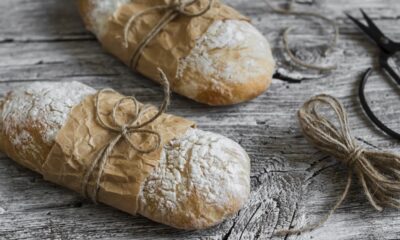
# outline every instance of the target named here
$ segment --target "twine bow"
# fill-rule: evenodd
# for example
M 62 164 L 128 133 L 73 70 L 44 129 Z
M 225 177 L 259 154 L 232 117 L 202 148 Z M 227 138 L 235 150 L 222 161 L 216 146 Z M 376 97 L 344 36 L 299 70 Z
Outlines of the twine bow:
M 157 5 L 146 9 L 138 13 L 131 16 L 124 28 L 124 47 L 128 48 L 129 44 L 128 41 L 128 37 L 129 31 L 134 22 L 140 17 L 149 13 L 156 11 L 165 11 L 165 13 L 158 22 L 146 36 L 139 42 L 132 55 L 130 59 L 130 64 L 135 70 L 138 63 L 140 56 L 144 49 L 149 43 L 164 27 L 178 16 L 195 17 L 200 16 L 206 13 L 212 6 L 214 0 L 207 0 L 208 4 L 202 9 L 197 12 L 187 12 L 186 8 L 202 0 L 173 0 L 172 3 L 164 5 Z
M 328 95 L 319 95 L 312 98 L 304 104 L 298 113 L 299 120 L 302 131 L 307 140 L 320 150 L 335 158 L 343 163 L 349 168 L 346 187 L 336 203 L 323 220 L 317 223 L 298 229 L 280 230 L 276 234 L 280 235 L 293 234 L 297 234 L 313 230 L 323 225 L 341 204 L 348 194 L 354 172 L 362 186 L 365 194 L 369 202 L 376 210 L 380 211 L 385 207 L 400 208 L 400 156 L 396 154 L 387 152 L 365 149 L 359 146 L 351 135 L 348 123 L 347 114 L 341 103 L 333 97 Z M 339 126 L 335 126 L 329 119 L 319 114 L 317 109 L 322 106 L 326 106 L 333 110 L 337 118 Z
M 125 140 L 129 145 L 132 148 L 139 153 L 143 154 L 150 153 L 158 149 L 161 143 L 161 137 L 159 133 L 155 131 L 147 129 L 142 129 L 152 123 L 165 112 L 170 100 L 170 90 L 169 83 L 166 76 L 162 70 L 158 68 L 158 72 L 160 73 L 160 77 L 164 87 L 164 99 L 157 113 L 147 121 L 140 123 L 141 118 L 144 113 L 152 108 L 148 105 L 140 106 L 135 97 L 131 96 L 127 96 L 122 98 L 113 106 L 111 118 L 112 118 L 112 126 L 103 120 L 100 114 L 100 96 L 106 92 L 116 92 L 112 89 L 103 89 L 98 92 L 95 99 L 96 117 L 97 123 L 105 129 L 106 129 L 117 134 L 98 154 L 85 173 L 83 177 L 81 189 L 83 196 L 91 198 L 93 202 L 97 203 L 97 197 L 100 186 L 100 181 L 103 174 L 106 163 L 115 146 L 122 140 Z M 127 101 L 132 101 L 134 105 L 134 117 L 127 123 L 119 123 L 116 115 L 118 110 L 122 103 Z M 145 134 L 155 139 L 150 147 L 145 149 L 136 146 L 134 142 L 131 139 L 134 134 Z M 97 173 L 94 190 L 90 193 L 88 193 L 88 183 L 93 174 L 94 170 L 98 166 L 99 169 Z

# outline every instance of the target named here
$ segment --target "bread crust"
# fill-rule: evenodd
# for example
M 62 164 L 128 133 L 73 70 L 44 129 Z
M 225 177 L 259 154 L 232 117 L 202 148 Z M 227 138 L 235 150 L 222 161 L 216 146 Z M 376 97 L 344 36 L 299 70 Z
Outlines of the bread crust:
M 250 193 L 250 183 L 249 179 L 250 161 L 245 151 L 236 143 L 220 135 L 191 128 L 186 134 L 179 139 L 175 139 L 165 147 L 160 161 L 160 165 L 146 181 L 142 190 L 140 201 L 141 205 L 140 214 L 156 221 L 164 223 L 174 227 L 188 230 L 209 228 L 234 215 L 245 203 Z M 180 157 L 185 157 L 180 165 Z

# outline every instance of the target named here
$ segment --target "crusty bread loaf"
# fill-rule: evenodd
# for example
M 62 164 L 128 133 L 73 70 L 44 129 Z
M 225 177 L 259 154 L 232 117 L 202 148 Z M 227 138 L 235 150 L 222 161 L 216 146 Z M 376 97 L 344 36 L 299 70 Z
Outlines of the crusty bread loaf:
M 202 36 L 192 43 L 193 47 L 188 55 L 178 59 L 170 59 L 179 63 L 174 76 L 168 76 L 172 83 L 172 90 L 180 94 L 200 102 L 212 105 L 229 105 L 249 100 L 263 93 L 270 85 L 275 65 L 268 42 L 261 33 L 248 22 L 243 20 L 226 20 L 213 22 Z M 79 0 L 81 14 L 88 29 L 95 34 L 104 45 L 104 36 L 109 35 L 111 22 L 114 14 L 123 5 L 130 4 L 130 0 Z M 117 35 L 114 39 L 113 45 L 120 45 L 121 50 L 123 42 L 121 35 Z M 169 51 L 168 47 L 160 47 L 159 52 L 160 56 L 165 55 Z M 181 28 L 188 28 L 193 27 L 189 25 Z M 163 69 L 167 66 L 158 65 Z M 116 55 L 123 61 L 123 57 Z
M 63 126 L 72 107 L 80 102 L 86 95 L 95 93 L 94 89 L 77 82 L 72 83 L 59 83 L 55 84 L 49 83 L 34 83 L 11 92 L 6 96 L 2 110 L 0 115 L 3 122 L 3 126 L 0 132 L 0 148 L 7 148 L 12 151 L 10 158 L 19 159 L 21 164 L 35 171 L 40 172 L 40 165 L 43 164 L 54 142 L 55 137 L 59 129 Z M 39 165 L 32 165 L 31 159 L 39 159 Z
M 219 223 L 239 210 L 249 196 L 250 184 L 249 174 L 250 166 L 248 155 L 237 143 L 220 135 L 196 129 L 189 129 L 181 138 L 173 140 L 164 146 L 159 164 L 143 184 L 139 197 L 139 209 L 138 213 L 151 219 L 180 229 L 200 229 L 209 227 Z M 0 104 L 0 149 L 15 149 L 10 157 L 16 159 L 21 159 L 19 163 L 40 173 L 40 166 L 30 165 L 30 159 L 35 158 L 44 161 L 48 155 L 57 133 L 66 121 L 69 113 L 74 105 L 78 104 L 86 95 L 95 93 L 95 90 L 83 84 L 76 82 L 70 83 L 34 83 L 26 87 L 15 90 L 6 96 L 4 104 Z M 18 157 L 12 156 L 18 153 Z

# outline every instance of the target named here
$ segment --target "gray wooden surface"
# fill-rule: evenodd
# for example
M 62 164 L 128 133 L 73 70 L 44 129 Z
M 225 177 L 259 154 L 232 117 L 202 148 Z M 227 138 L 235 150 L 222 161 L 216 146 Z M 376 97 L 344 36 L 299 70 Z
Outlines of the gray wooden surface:
M 367 202 L 358 185 L 354 183 L 349 197 L 324 227 L 312 232 L 298 236 L 275 237 L 271 234 L 276 229 L 302 226 L 308 222 L 318 221 L 330 209 L 345 185 L 346 169 L 308 144 L 300 133 L 295 113 L 306 99 L 318 93 L 328 93 L 340 98 L 347 108 L 353 133 L 363 146 L 400 152 L 400 143 L 392 140 L 374 128 L 364 115 L 358 102 L 356 91 L 361 74 L 369 66 L 377 66 L 377 50 L 344 15 L 344 11 L 360 17 L 358 8 L 364 8 L 387 34 L 394 39 L 400 39 L 400 0 L 299 0 L 295 8 L 320 12 L 339 21 L 341 36 L 337 48 L 328 62 L 337 62 L 340 67 L 330 75 L 296 84 L 274 79 L 271 87 L 266 93 L 254 100 L 237 106 L 219 108 L 207 107 L 174 94 L 170 112 L 195 120 L 202 129 L 218 132 L 236 140 L 248 151 L 252 160 L 251 176 L 252 188 L 251 198 L 244 208 L 234 217 L 211 229 L 203 231 L 182 231 L 152 222 L 140 216 L 134 217 L 102 205 L 95 205 L 72 192 L 44 181 L 40 176 L 19 166 L 5 156 L 0 154 L 0 239 L 271 239 L 400 239 L 400 212 L 392 209 L 386 209 L 380 213 L 373 210 Z M 135 94 L 140 100 L 158 103 L 161 99 L 161 89 L 152 82 L 132 73 L 123 65 L 103 51 L 93 36 L 85 31 L 73 1 L 49 0 L 0 0 L 0 97 L 15 87 L 35 81 L 81 81 L 96 88 L 112 87 L 126 94 Z M 283 54 L 280 39 L 283 29 L 293 25 L 295 29 L 290 37 L 291 46 L 299 56 L 308 61 L 327 62 L 316 57 L 326 38 L 317 22 L 312 19 L 284 16 L 272 13 L 262 0 L 226 0 L 226 2 L 252 18 L 254 23 L 271 42 L 280 70 L 301 78 L 317 77 L 319 73 L 301 70 L 290 65 Z M 391 126 L 400 130 L 400 92 L 397 86 L 382 74 L 376 73 L 367 86 L 368 97 L 374 110 Z

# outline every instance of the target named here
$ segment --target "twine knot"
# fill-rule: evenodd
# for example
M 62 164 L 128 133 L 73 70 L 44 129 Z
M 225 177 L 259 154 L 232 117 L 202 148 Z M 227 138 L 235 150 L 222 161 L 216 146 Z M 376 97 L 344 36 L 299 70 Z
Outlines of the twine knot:
M 125 136 L 128 134 L 128 126 L 127 125 L 123 125 L 121 129 L 121 134 Z
M 155 151 L 161 146 L 161 135 L 156 131 L 144 128 L 152 123 L 157 119 L 165 112 L 170 100 L 170 90 L 169 83 L 163 71 L 158 68 L 164 88 L 164 100 L 156 114 L 148 120 L 141 122 L 143 114 L 153 108 L 148 105 L 140 105 L 134 96 L 127 96 L 122 98 L 114 104 L 111 114 L 112 125 L 108 123 L 101 117 L 100 108 L 101 110 L 100 98 L 103 93 L 108 92 L 116 92 L 112 89 L 103 89 L 98 92 L 95 97 L 95 102 L 96 120 L 99 125 L 112 132 L 116 133 L 116 135 L 104 148 L 100 150 L 96 158 L 92 162 L 84 174 L 81 187 L 82 195 L 91 198 L 93 202 L 97 203 L 97 197 L 100 186 L 100 182 L 108 159 L 116 145 L 123 139 L 127 142 L 129 146 L 139 153 L 144 154 L 150 153 Z M 120 107 L 125 101 L 130 101 L 134 104 L 133 109 L 134 113 L 132 118 L 126 123 L 121 123 L 118 121 L 117 114 Z M 136 134 L 141 134 L 153 139 L 148 148 L 140 148 L 132 139 Z M 95 186 L 92 192 L 88 193 L 88 183 L 93 174 L 96 167 L 98 167 L 97 175 L 95 182 Z
M 349 168 L 353 168 L 355 164 L 364 152 L 364 149 L 361 147 L 357 146 L 356 148 L 351 149 L 348 153 L 347 164 L 346 164 Z
M 176 3 L 171 4 L 171 8 L 178 12 L 182 13 L 183 11 L 184 13 L 185 3 L 183 1 L 179 0 L 175 0 L 174 2 Z
M 193 17 L 197 17 L 203 15 L 211 9 L 214 0 L 208 0 L 207 5 L 203 8 L 196 12 L 190 12 L 186 9 L 190 6 L 196 3 L 201 2 L 201 0 L 173 0 L 170 4 L 160 5 L 153 6 L 146 9 L 131 16 L 124 28 L 124 47 L 128 48 L 129 44 L 128 39 L 129 31 L 134 22 L 140 17 L 155 11 L 165 11 L 165 14 L 160 18 L 158 22 L 147 34 L 138 44 L 130 58 L 130 66 L 136 69 L 140 56 L 144 49 L 155 36 L 169 23 L 177 17 L 180 16 Z
M 302 228 L 276 231 L 276 235 L 298 234 L 316 229 L 324 224 L 341 204 L 347 196 L 352 182 L 353 175 L 356 175 L 363 189 L 365 195 L 369 202 L 376 210 L 380 211 L 385 207 L 392 207 L 400 209 L 400 156 L 396 154 L 387 152 L 365 149 L 357 145 L 355 139 L 351 136 L 348 121 L 347 114 L 342 104 L 335 98 L 331 96 L 322 94 L 314 97 L 304 103 L 298 113 L 299 121 L 302 131 L 306 139 L 318 149 L 340 161 L 349 168 L 345 189 L 334 206 L 324 218 L 320 221 Z M 331 121 L 332 115 L 323 116 L 320 112 L 320 107 L 326 107 L 335 113 L 336 121 Z

